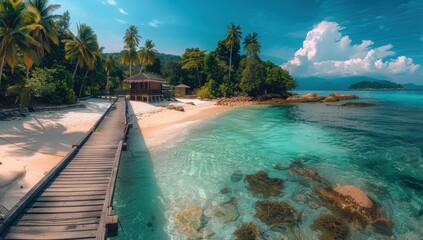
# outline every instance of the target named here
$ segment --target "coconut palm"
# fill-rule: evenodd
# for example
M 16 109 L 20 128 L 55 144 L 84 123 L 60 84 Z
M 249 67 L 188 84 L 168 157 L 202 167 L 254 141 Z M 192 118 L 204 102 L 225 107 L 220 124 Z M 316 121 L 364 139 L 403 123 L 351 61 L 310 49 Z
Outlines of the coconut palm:
M 109 54 L 106 58 L 105 60 L 104 69 L 107 75 L 106 90 L 106 92 L 109 88 L 109 83 L 110 73 L 116 70 L 117 68 L 117 63 L 115 57 L 113 55 Z
M 139 44 L 141 37 L 138 33 L 138 30 L 136 26 L 132 25 L 126 30 L 126 31 L 123 39 L 125 44 L 125 47 L 128 48 L 136 48 L 140 45 Z
M 238 25 L 234 25 L 236 24 L 232 23 L 226 27 L 228 31 L 228 32 L 226 36 L 226 44 L 230 46 L 230 50 L 229 67 L 229 82 L 231 79 L 231 71 L 233 47 L 233 45 L 239 43 L 241 36 L 242 32 L 241 31 L 241 27 Z
M 258 40 L 258 35 L 255 31 L 253 34 L 248 34 L 245 38 L 243 43 L 244 45 L 244 49 L 246 50 L 247 54 L 247 56 L 251 57 L 252 56 L 257 56 L 257 55 L 260 51 L 261 46 Z
M 144 66 L 152 65 L 157 57 L 157 50 L 154 49 L 155 45 L 152 40 L 146 40 L 144 48 L 143 46 L 138 53 L 138 57 L 141 63 Z M 141 68 L 141 73 L 143 69 L 144 68 Z
M 27 49 L 41 46 L 42 45 L 29 35 L 31 32 L 38 29 L 42 29 L 42 25 L 35 23 L 31 23 L 30 20 L 34 18 L 34 13 L 26 11 L 25 3 L 21 0 L 4 0 L 0 2 L 0 86 L 4 64 L 7 63 L 11 68 L 13 70 L 18 61 L 18 49 Z M 29 60 L 31 55 L 27 55 L 27 61 Z
M 83 23 L 77 25 L 77 30 L 78 32 L 76 36 L 74 34 L 72 39 L 65 39 L 61 41 L 65 44 L 65 59 L 76 59 L 76 63 L 75 68 L 73 74 L 74 79 L 78 67 L 80 68 L 87 67 L 90 69 L 92 69 L 98 56 L 99 45 L 97 40 L 97 36 L 89 25 Z
M 121 53 L 121 57 L 120 61 L 122 64 L 129 65 L 130 77 L 132 76 L 132 67 L 138 60 L 137 53 L 135 48 L 125 48 Z
M 28 10 L 33 13 L 32 16 L 31 22 L 38 24 L 42 26 L 42 28 L 38 28 L 31 32 L 31 36 L 41 44 L 41 46 L 34 49 L 35 48 L 30 47 L 24 50 L 22 49 L 24 57 L 24 62 L 27 68 L 26 75 L 27 79 L 29 74 L 29 69 L 33 66 L 34 61 L 38 62 L 40 58 L 44 56 L 46 51 L 49 53 L 51 49 L 50 47 L 50 43 L 57 45 L 59 44 L 57 33 L 54 26 L 54 22 L 60 18 L 60 15 L 55 15 L 52 13 L 61 7 L 57 4 L 48 5 L 49 1 L 47 0 L 29 0 L 27 6 Z

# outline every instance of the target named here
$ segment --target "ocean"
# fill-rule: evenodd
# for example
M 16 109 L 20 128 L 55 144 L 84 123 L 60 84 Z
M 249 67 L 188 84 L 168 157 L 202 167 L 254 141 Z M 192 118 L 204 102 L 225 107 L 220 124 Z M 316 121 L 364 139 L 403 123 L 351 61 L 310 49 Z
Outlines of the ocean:
M 114 200 L 114 205 L 120 221 L 119 236 L 115 239 L 146 239 L 151 240 L 186 239 L 176 224 L 176 216 L 190 204 L 201 208 L 204 212 L 202 227 L 215 232 L 209 239 L 236 239 L 233 233 L 242 223 L 253 222 L 268 239 L 292 239 L 296 237 L 303 239 L 318 239 L 319 233 L 310 227 L 317 217 L 332 211 L 319 203 L 314 193 L 316 186 L 302 177 L 292 173 L 288 168 L 293 161 L 301 161 L 306 168 L 316 170 L 321 177 L 336 185 L 353 185 L 365 191 L 369 197 L 379 204 L 388 218 L 393 221 L 393 236 L 397 239 L 423 240 L 423 91 L 347 91 L 359 95 L 360 99 L 348 101 L 369 102 L 377 105 L 368 107 L 348 107 L 328 106 L 323 103 L 311 103 L 275 106 L 259 106 L 236 108 L 204 121 L 191 123 L 191 128 L 181 127 L 180 136 L 158 147 L 147 149 L 141 136 L 132 133 L 129 142 L 129 151 L 125 152 L 121 161 Z M 302 217 L 293 227 L 273 229 L 255 217 L 255 203 L 262 200 L 281 201 L 291 204 Z M 282 179 L 284 185 L 280 196 L 264 197 L 250 192 L 245 181 L 231 181 L 234 174 L 253 174 L 264 170 L 270 177 Z M 233 221 L 225 222 L 211 214 L 212 209 L 234 198 L 239 216 Z M 351 230 L 351 239 L 387 239 L 368 228 Z M 330 92 L 315 92 L 325 96 Z

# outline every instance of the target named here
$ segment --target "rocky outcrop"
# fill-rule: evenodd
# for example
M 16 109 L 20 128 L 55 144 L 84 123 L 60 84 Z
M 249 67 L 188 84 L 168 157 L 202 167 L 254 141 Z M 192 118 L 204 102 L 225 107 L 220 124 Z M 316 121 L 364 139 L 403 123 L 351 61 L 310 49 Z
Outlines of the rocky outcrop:
M 295 103 L 312 102 L 319 102 L 325 99 L 325 97 L 319 95 L 314 93 L 308 93 L 310 94 L 306 94 L 298 96 L 288 97 L 286 100 L 286 102 L 291 103 Z
M 319 236 L 319 240 L 326 240 L 330 239 L 339 240 L 345 240 L 350 239 L 350 230 L 348 224 L 341 217 L 327 214 L 325 214 L 318 217 L 314 222 L 311 227 L 313 230 L 318 231 L 320 232 Z
M 356 99 L 360 98 L 358 96 L 351 94 L 342 94 L 332 93 L 327 97 L 337 98 L 335 99 L 342 100 Z
M 268 177 L 267 173 L 263 171 L 260 171 L 255 174 L 250 174 L 245 176 L 245 181 L 249 184 L 248 188 L 250 192 L 257 194 L 260 194 L 266 197 L 271 196 L 279 196 L 281 192 L 281 188 L 283 187 L 283 180 L 281 179 Z
M 360 228 L 364 228 L 369 225 L 375 232 L 386 235 L 392 235 L 393 223 L 386 216 L 379 205 L 374 201 L 368 197 L 366 193 L 360 189 L 356 187 L 348 185 L 349 186 L 342 186 L 334 188 L 323 188 L 316 190 L 316 193 L 327 207 L 344 216 L 353 224 L 353 227 Z
M 238 240 L 262 240 L 261 235 L 260 237 L 260 232 L 259 228 L 253 223 L 252 222 L 248 223 L 243 223 L 234 233 Z
M 229 106 L 240 106 L 245 105 L 245 104 L 253 101 L 253 98 L 251 97 L 233 97 L 231 98 L 221 98 L 217 100 L 216 105 Z
M 270 226 L 284 225 L 285 224 L 293 223 L 300 220 L 296 210 L 292 206 L 287 203 L 283 202 L 263 201 L 256 201 L 256 214 L 255 216 L 263 222 Z
M 207 228 L 202 229 L 203 227 L 202 223 L 203 221 L 203 212 L 201 208 L 197 206 L 190 204 L 176 215 L 175 223 L 181 232 L 189 239 L 203 238 L 207 238 L 214 234 L 214 233 L 211 229 Z
M 231 181 L 234 182 L 240 182 L 238 181 L 242 180 L 243 175 L 241 171 L 238 170 L 234 172 L 231 176 Z
M 293 162 L 292 162 L 289 168 L 290 171 L 298 175 L 302 176 L 310 181 L 312 181 L 320 184 L 324 186 L 330 186 L 331 184 L 329 181 L 319 175 L 317 171 L 313 169 L 306 168 L 303 162 L 298 160 L 297 160 Z

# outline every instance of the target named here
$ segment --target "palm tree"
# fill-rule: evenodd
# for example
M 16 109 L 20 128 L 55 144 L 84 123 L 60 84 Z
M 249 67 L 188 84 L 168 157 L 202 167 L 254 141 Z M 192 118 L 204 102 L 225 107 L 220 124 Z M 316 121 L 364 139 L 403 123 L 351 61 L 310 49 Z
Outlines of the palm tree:
M 35 49 L 29 48 L 23 51 L 24 57 L 24 62 L 27 68 L 26 73 L 27 80 L 29 74 L 29 70 L 32 66 L 34 62 L 33 60 L 37 61 L 45 55 L 45 51 L 50 52 L 50 43 L 58 45 L 59 41 L 58 38 L 57 33 L 54 26 L 54 22 L 60 18 L 60 15 L 53 15 L 53 12 L 60 8 L 60 5 L 56 4 L 48 5 L 49 1 L 47 0 L 29 0 L 27 6 L 28 10 L 34 13 L 31 22 L 38 24 L 42 26 L 42 28 L 38 28 L 31 32 L 31 36 L 39 42 L 41 46 Z
M 106 58 L 105 60 L 104 69 L 107 74 L 106 91 L 109 89 L 109 83 L 110 73 L 116 70 L 117 68 L 117 63 L 115 57 L 111 54 L 109 54 Z
M 238 25 L 234 25 L 236 24 L 232 23 L 226 27 L 228 31 L 227 35 L 226 36 L 226 44 L 229 45 L 230 45 L 230 50 L 229 69 L 229 83 L 231 80 L 231 71 L 232 59 L 233 45 L 239 43 L 241 36 L 242 32 L 241 31 L 241 27 Z
M 136 48 L 140 45 L 139 44 L 141 37 L 138 33 L 138 30 L 136 26 L 132 25 L 126 30 L 126 31 L 123 39 L 125 44 L 125 47 L 128 48 Z
M 99 46 L 96 35 L 90 26 L 84 24 L 78 24 L 77 27 L 78 34 L 75 36 L 74 34 L 72 39 L 65 39 L 61 41 L 65 44 L 65 59 L 77 59 L 75 67 L 73 74 L 74 79 L 78 67 L 82 69 L 85 65 L 91 70 L 94 66 L 95 62 L 98 55 Z
M 137 53 L 135 48 L 125 48 L 121 53 L 121 57 L 120 62 L 123 64 L 129 65 L 130 77 L 132 76 L 132 65 L 134 65 L 138 59 L 137 57 Z
M 33 13 L 26 11 L 25 3 L 21 0 L 2 0 L 0 3 L 0 86 L 3 72 L 4 63 L 7 63 L 11 68 L 13 70 L 18 61 L 18 49 L 27 49 L 33 47 L 39 47 L 42 45 L 29 35 L 31 32 L 38 29 L 42 29 L 42 25 L 35 23 L 31 23 L 30 20 L 34 18 Z M 26 55 L 28 60 L 30 59 L 30 55 Z
M 143 46 L 138 53 L 138 57 L 141 63 L 144 66 L 152 65 L 157 57 L 157 50 L 154 49 L 155 45 L 152 40 L 146 40 L 144 48 Z M 140 71 L 141 73 L 143 69 L 143 66 Z
M 257 55 L 260 51 L 261 46 L 258 40 L 258 35 L 255 31 L 253 34 L 248 34 L 245 38 L 243 43 L 244 45 L 244 49 L 246 50 L 247 54 L 247 56 L 251 57 L 252 56 L 257 56 Z

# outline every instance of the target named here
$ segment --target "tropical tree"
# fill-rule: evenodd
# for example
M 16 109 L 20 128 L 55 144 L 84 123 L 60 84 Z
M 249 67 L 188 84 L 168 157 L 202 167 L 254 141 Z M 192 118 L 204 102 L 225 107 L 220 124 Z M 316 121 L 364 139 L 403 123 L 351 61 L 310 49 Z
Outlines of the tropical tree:
M 231 80 L 231 73 L 232 61 L 233 45 L 237 43 L 239 43 L 241 36 L 242 32 L 241 31 L 241 27 L 238 25 L 234 25 L 236 24 L 232 23 L 226 27 L 228 31 L 227 35 L 226 36 L 226 44 L 230 46 L 230 50 L 229 67 L 229 83 Z
M 141 37 L 138 33 L 138 30 L 136 26 L 132 25 L 126 30 L 126 31 L 123 39 L 125 44 L 125 48 L 136 48 L 140 45 L 139 44 Z
M 117 62 L 115 58 L 112 54 L 109 54 L 106 58 L 105 60 L 104 69 L 107 75 L 106 90 L 106 92 L 109 88 L 109 83 L 110 73 L 116 70 L 117 68 Z
M 138 59 L 136 49 L 134 48 L 125 48 L 121 53 L 121 57 L 120 61 L 122 64 L 129 65 L 130 77 L 132 76 L 132 66 L 136 63 Z
M 34 49 L 33 47 L 29 47 L 25 49 L 22 49 L 24 57 L 24 62 L 27 68 L 26 73 L 27 80 L 29 76 L 29 69 L 33 66 L 34 60 L 38 62 L 39 59 L 45 55 L 45 51 L 50 52 L 50 42 L 58 46 L 58 34 L 55 27 L 55 21 L 59 19 L 61 15 L 54 15 L 53 12 L 61 7 L 58 4 L 48 5 L 49 0 L 29 0 L 27 6 L 28 10 L 34 14 L 30 15 L 32 17 L 31 22 L 35 24 L 39 24 L 42 28 L 37 28 L 32 31 L 30 35 L 42 45 Z
M 260 51 L 261 46 L 258 40 L 258 35 L 255 31 L 253 34 L 248 34 L 245 38 L 243 44 L 244 44 L 244 48 L 247 53 L 248 58 L 249 57 L 253 56 L 257 56 L 257 55 Z
M 204 59 L 206 50 L 203 50 L 203 51 L 198 48 L 189 48 L 191 49 L 186 49 L 185 53 L 182 56 L 181 62 L 182 66 L 182 69 L 195 69 L 196 71 L 198 83 L 198 87 L 201 87 L 200 69 L 204 63 Z
M 97 36 L 89 25 L 83 23 L 77 25 L 77 36 L 73 35 L 72 39 L 65 39 L 61 41 L 65 44 L 65 59 L 76 59 L 76 63 L 75 68 L 73 72 L 73 78 L 75 78 L 75 75 L 78 68 L 89 67 L 87 68 L 92 69 L 99 54 L 99 45 L 97 40 Z
M 38 29 L 42 29 L 42 25 L 35 23 L 31 23 L 30 20 L 34 18 L 33 13 L 26 11 L 25 3 L 21 0 L 2 0 L 0 3 L 0 87 L 4 65 L 6 62 L 11 68 L 13 70 L 18 61 L 18 49 L 27 49 L 31 47 L 39 47 L 42 45 L 29 35 L 31 32 Z
M 141 48 L 139 52 L 138 51 L 138 56 L 139 60 L 143 66 L 147 66 L 152 65 L 157 57 L 157 50 L 154 49 L 155 45 L 152 40 L 147 39 L 145 43 L 145 46 Z M 140 72 L 142 72 L 143 68 L 144 67 L 141 67 Z

